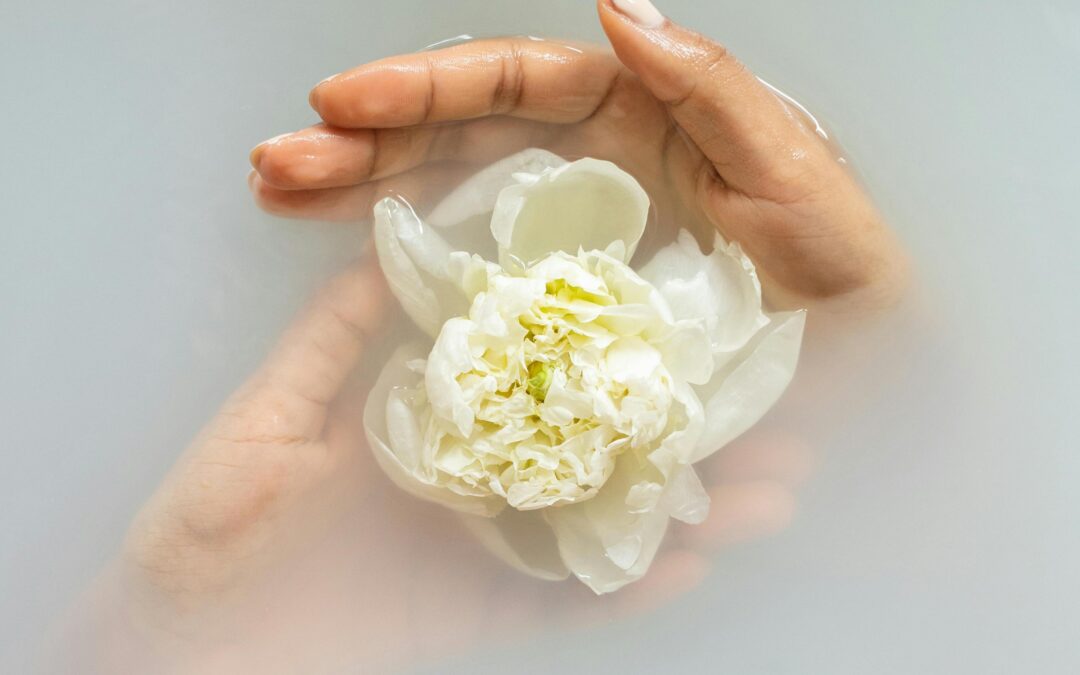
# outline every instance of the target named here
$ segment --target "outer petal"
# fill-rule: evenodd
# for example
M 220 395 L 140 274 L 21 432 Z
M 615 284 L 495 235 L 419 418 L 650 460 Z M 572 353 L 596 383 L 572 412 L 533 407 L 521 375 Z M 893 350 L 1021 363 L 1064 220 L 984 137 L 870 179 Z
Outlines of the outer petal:
M 689 465 L 681 465 L 669 479 L 659 502 L 660 508 L 676 519 L 691 524 L 699 524 L 705 520 L 709 511 L 710 499 L 695 470 Z
M 375 207 L 375 242 L 381 265 L 392 290 L 409 316 L 429 335 L 435 336 L 444 319 L 464 313 L 472 296 L 468 282 L 485 267 L 483 258 L 476 258 L 474 253 L 494 260 L 496 247 L 490 233 L 490 217 L 500 190 L 524 182 L 534 182 L 540 174 L 567 164 L 566 160 L 545 150 L 533 148 L 517 153 L 492 164 L 467 179 L 435 206 L 425 223 L 404 200 L 391 197 L 381 200 Z
M 696 388 L 705 410 L 705 429 L 690 461 L 695 462 L 709 455 L 741 434 L 760 419 L 779 398 L 793 377 L 799 355 L 806 311 L 801 311 L 772 314 L 770 324 L 728 364 L 717 371 L 709 382 Z
M 725 362 L 727 356 L 743 347 L 768 320 L 762 310 L 761 288 L 753 264 L 735 243 L 727 244 L 717 234 L 712 254 L 703 254 L 693 236 L 683 229 L 675 242 L 660 250 L 638 273 L 653 284 L 665 298 L 675 318 L 683 320 L 703 320 L 718 364 Z
M 497 497 L 462 496 L 434 483 L 423 476 L 418 466 L 422 452 L 420 427 L 409 401 L 402 394 L 405 388 L 416 384 L 421 376 L 410 371 L 406 365 L 409 360 L 424 357 L 424 351 L 420 345 L 413 343 L 400 348 L 392 355 L 369 394 L 364 413 L 365 432 L 372 451 L 378 463 L 395 484 L 416 497 L 441 504 L 455 510 L 479 516 L 493 517 L 504 507 L 505 501 Z
M 436 335 L 445 318 L 463 313 L 468 308 L 468 299 L 453 278 L 450 263 L 452 251 L 443 238 L 422 220 L 406 202 L 388 196 L 375 205 L 374 238 L 379 261 L 391 289 L 413 321 L 431 336 Z
M 606 250 L 621 253 L 623 263 L 629 260 L 644 231 L 649 209 L 648 196 L 634 178 L 610 162 L 586 158 L 540 174 L 534 180 L 506 187 L 499 193 L 491 219 L 491 231 L 499 246 L 499 261 L 507 269 L 534 262 L 554 250 L 575 254 L 580 250 Z M 609 247 L 614 241 L 622 241 L 623 247 Z
M 448 241 L 458 249 L 479 254 L 494 261 L 496 254 L 495 243 L 491 236 L 490 217 L 499 194 L 505 188 L 523 182 L 534 182 L 539 174 L 568 164 L 565 159 L 545 150 L 531 147 L 509 156 L 486 167 L 463 182 L 449 194 L 433 209 L 427 221 L 443 232 Z
M 633 496 L 632 488 L 641 483 L 636 457 L 624 457 L 597 496 L 587 501 L 542 511 L 555 533 L 562 558 L 571 572 L 598 594 L 612 592 L 644 575 L 652 561 L 661 542 L 669 520 L 667 513 L 656 508 L 637 512 L 626 501 Z
M 569 577 L 569 571 L 561 559 L 554 533 L 539 511 L 521 511 L 507 507 L 496 518 L 486 518 L 462 514 L 461 519 L 472 533 L 497 557 L 514 568 L 535 577 L 548 580 L 560 580 Z

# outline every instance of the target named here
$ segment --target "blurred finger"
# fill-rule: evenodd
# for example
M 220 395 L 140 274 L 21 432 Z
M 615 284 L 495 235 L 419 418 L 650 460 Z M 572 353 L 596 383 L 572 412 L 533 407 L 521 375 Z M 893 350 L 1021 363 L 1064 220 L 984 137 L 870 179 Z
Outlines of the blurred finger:
M 326 123 L 342 127 L 398 127 L 503 114 L 552 122 L 576 122 L 589 116 L 599 105 L 615 81 L 620 65 L 611 55 L 594 47 L 525 38 L 507 38 L 472 42 L 434 51 L 397 56 L 366 64 L 326 79 L 313 89 L 308 100 Z
M 618 614 L 625 616 L 637 615 L 663 605 L 699 586 L 708 574 L 710 567 L 708 560 L 696 552 L 683 549 L 676 549 L 660 555 L 648 572 L 642 579 L 616 593 L 615 598 L 617 604 Z
M 255 171 L 248 176 L 249 187 L 258 206 L 269 213 L 288 218 L 337 222 L 358 222 L 371 217 L 373 207 L 381 198 L 391 195 L 401 195 L 417 206 L 435 200 L 476 167 L 458 163 L 427 164 L 403 173 L 351 186 L 320 189 L 280 189 L 269 184 Z
M 712 549 L 756 539 L 774 534 L 786 528 L 793 519 L 795 512 L 795 500 L 789 489 L 776 481 L 762 480 L 737 484 L 723 485 L 710 490 L 711 506 L 708 518 L 699 525 L 682 527 L 680 534 L 683 542 L 707 549 Z
M 767 431 L 755 431 L 745 438 L 741 438 L 720 450 L 707 460 L 705 467 L 709 477 L 708 484 L 727 483 L 740 483 L 762 480 L 771 480 L 788 487 L 798 486 L 808 478 L 814 467 L 814 454 L 808 443 L 800 437 L 784 431 L 771 430 Z
M 264 364 L 226 407 L 224 415 L 240 424 L 262 426 L 255 433 L 278 438 L 312 439 L 321 433 L 328 405 L 338 394 L 347 378 L 360 361 L 366 339 L 380 329 L 388 298 L 385 282 L 373 255 L 369 253 L 324 287 L 286 331 Z M 258 411 L 254 419 L 246 411 Z

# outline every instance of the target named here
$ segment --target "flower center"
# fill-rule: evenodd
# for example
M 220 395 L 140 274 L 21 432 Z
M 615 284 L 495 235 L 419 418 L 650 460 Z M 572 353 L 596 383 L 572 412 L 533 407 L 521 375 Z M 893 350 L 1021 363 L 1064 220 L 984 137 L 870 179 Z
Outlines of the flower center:
M 529 364 L 528 369 L 527 392 L 538 402 L 544 402 L 551 381 L 553 367 L 549 364 L 537 361 L 534 361 Z
M 672 401 L 670 377 L 660 363 L 659 353 L 640 337 L 639 317 L 648 315 L 649 307 L 638 302 L 622 312 L 620 292 L 581 259 L 559 254 L 560 273 L 547 278 L 507 277 L 491 282 L 488 290 L 475 297 L 468 316 L 460 319 L 467 328 L 465 341 L 453 348 L 469 366 L 459 369 L 453 379 L 457 412 L 452 421 L 446 417 L 430 419 L 425 434 L 440 481 L 463 494 L 499 494 L 512 506 L 523 510 L 590 499 L 613 473 L 617 458 L 632 448 L 645 451 L 664 434 Z

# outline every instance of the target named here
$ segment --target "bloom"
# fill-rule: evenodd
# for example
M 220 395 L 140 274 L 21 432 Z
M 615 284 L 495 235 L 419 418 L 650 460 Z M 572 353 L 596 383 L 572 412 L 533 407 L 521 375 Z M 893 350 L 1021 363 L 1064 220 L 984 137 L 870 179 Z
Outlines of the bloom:
M 403 200 L 388 197 L 375 206 L 375 245 L 390 287 L 414 322 L 433 339 L 404 345 L 390 358 L 368 400 L 364 426 L 377 461 L 401 489 L 459 511 L 468 526 L 496 555 L 520 570 L 554 580 L 573 574 L 600 594 L 642 577 L 654 557 L 670 517 L 699 523 L 708 511 L 708 498 L 692 465 L 746 430 L 773 404 L 790 381 L 798 357 L 804 312 L 765 314 L 754 266 L 738 247 L 716 235 L 712 252 L 705 254 L 685 230 L 636 272 L 628 264 L 645 230 L 650 199 L 631 176 L 610 163 L 590 158 L 571 162 L 534 148 L 497 162 L 462 184 L 423 220 Z

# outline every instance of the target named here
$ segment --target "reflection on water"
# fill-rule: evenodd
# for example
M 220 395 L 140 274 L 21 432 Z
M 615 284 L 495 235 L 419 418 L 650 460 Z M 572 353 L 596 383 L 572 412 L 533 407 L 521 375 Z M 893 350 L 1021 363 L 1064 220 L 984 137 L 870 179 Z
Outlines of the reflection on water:
M 302 92 L 325 74 L 452 33 L 495 34 L 528 32 L 596 39 L 591 8 L 513 6 L 502 17 L 480 2 L 449 7 L 403 2 L 374 16 L 368 3 L 311 10 L 284 2 L 258 15 L 210 5 L 179 13 L 167 8 L 19 7 L 0 42 L 57 79 L 7 66 L 14 89 L 34 95 L 0 102 L 14 129 L 5 194 L 2 281 L 5 462 L 3 550 L 5 670 L 23 673 L 47 625 L 69 627 L 47 650 L 63 672 L 87 672 L 89 656 L 121 669 L 164 662 L 204 672 L 342 670 L 366 657 L 379 664 L 424 661 L 433 672 L 553 671 L 824 672 L 879 672 L 1071 672 L 1077 665 L 1068 627 L 1076 624 L 1076 517 L 1071 340 L 1077 322 L 1056 297 L 1075 284 L 1075 230 L 1061 199 L 1075 181 L 1075 142 L 1060 133 L 1075 106 L 1075 73 L 1061 70 L 1074 46 L 1038 17 L 1070 15 L 993 6 L 981 14 L 922 4 L 870 8 L 838 0 L 810 10 L 775 1 L 731 11 L 670 0 L 660 9 L 727 41 L 744 59 L 834 123 L 881 207 L 917 258 L 919 288 L 903 307 L 869 322 L 813 318 L 798 377 L 776 411 L 705 466 L 714 506 L 706 524 L 673 529 L 649 577 L 624 592 L 597 599 L 581 587 L 528 580 L 480 552 L 444 511 L 402 495 L 360 453 L 359 412 L 371 371 L 357 373 L 327 417 L 326 444 L 305 450 L 301 471 L 280 453 L 245 456 L 255 470 L 236 473 L 235 456 L 203 466 L 182 498 L 204 515 L 164 525 L 210 543 L 203 551 L 161 549 L 151 530 L 126 541 L 133 557 L 117 556 L 132 518 L 188 443 L 264 359 L 292 316 L 337 271 L 364 257 L 366 226 L 289 224 L 257 216 L 238 179 L 252 142 L 311 120 Z M 329 218 L 354 224 L 380 194 L 404 194 L 422 211 L 484 161 L 460 155 L 437 168 L 330 204 Z M 657 204 L 650 232 L 665 232 L 665 223 L 693 221 L 646 165 L 620 161 L 646 183 Z M 591 153 L 616 159 L 626 142 L 588 147 L 564 130 L 528 139 L 574 158 Z M 368 352 L 376 365 L 410 329 L 391 306 L 384 331 Z M 498 154 L 511 125 L 493 123 L 467 145 Z M 229 446 L 248 430 L 230 429 L 217 439 Z M 277 494 L 305 508 L 284 515 Z M 288 423 L 289 410 L 275 408 L 276 423 Z

